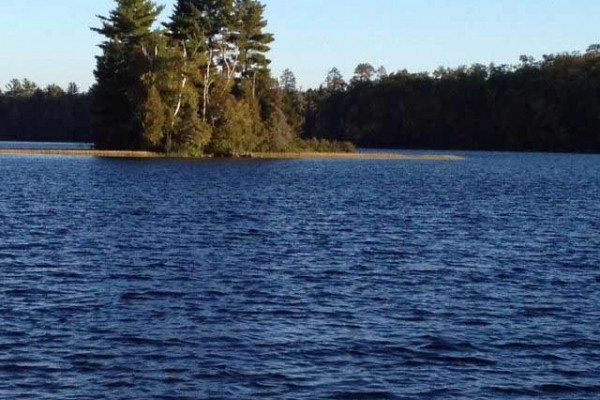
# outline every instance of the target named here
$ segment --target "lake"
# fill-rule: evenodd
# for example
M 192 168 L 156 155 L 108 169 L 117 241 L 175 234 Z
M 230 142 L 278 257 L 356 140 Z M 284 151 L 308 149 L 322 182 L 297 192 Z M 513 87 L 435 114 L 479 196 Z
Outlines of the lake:
M 596 399 L 600 397 L 600 155 L 488 153 L 465 153 L 465 162 L 317 160 L 211 160 L 207 161 L 141 160 L 35 156 L 0 156 L 0 398 L 58 399 L 510 399 L 521 398 Z
M 83 142 L 79 143 L 75 142 L 22 142 L 4 141 L 0 141 L 0 149 L 39 149 L 62 150 L 86 150 L 93 149 L 94 146 L 93 143 L 87 143 Z

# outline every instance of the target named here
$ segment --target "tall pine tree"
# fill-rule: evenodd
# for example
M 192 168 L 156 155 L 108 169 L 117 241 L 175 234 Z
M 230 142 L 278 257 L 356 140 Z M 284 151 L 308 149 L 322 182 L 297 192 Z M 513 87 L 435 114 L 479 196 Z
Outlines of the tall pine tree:
M 267 27 L 267 22 L 264 18 L 264 14 L 265 6 L 256 0 L 235 0 L 235 12 L 237 28 L 237 32 L 236 43 L 239 50 L 239 58 L 240 70 L 242 77 L 251 80 L 252 94 L 254 97 L 256 93 L 257 77 L 258 74 L 267 70 L 270 62 L 266 55 L 270 49 L 270 45 L 274 40 L 274 35 L 263 31 Z
M 99 16 L 102 27 L 92 29 L 106 38 L 100 46 L 103 55 L 98 56 L 95 74 L 97 82 L 92 89 L 92 119 L 96 148 L 121 149 L 140 149 L 146 147 L 144 136 L 144 110 L 145 98 L 149 92 L 144 82 L 144 76 L 152 71 L 151 54 L 157 49 L 148 49 L 147 44 L 159 33 L 153 32 L 152 27 L 163 8 L 148 0 L 115 0 L 116 6 L 107 17 Z

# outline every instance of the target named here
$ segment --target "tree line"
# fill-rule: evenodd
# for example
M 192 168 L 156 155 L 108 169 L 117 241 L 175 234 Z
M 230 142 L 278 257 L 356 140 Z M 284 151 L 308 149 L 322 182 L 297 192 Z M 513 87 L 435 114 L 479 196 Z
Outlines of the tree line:
M 88 142 L 92 141 L 89 107 L 89 98 L 86 93 L 81 93 L 79 89 L 75 83 L 70 83 L 66 90 L 55 84 L 42 88 L 29 79 L 12 79 L 5 87 L 4 91 L 0 90 L 0 140 L 29 141 L 55 141 Z
M 369 64 L 362 64 L 357 67 L 353 78 L 347 83 L 336 68 L 332 69 L 321 88 L 304 92 L 305 114 L 303 134 L 307 137 L 347 140 L 364 147 L 437 149 L 600 152 L 600 45 L 591 45 L 584 54 L 576 52 L 546 55 L 540 60 L 521 55 L 519 65 L 473 65 L 454 69 L 440 68 L 432 73 L 410 73 L 404 70 L 388 75 L 383 68 L 377 70 Z
M 321 140 L 303 140 L 300 136 L 302 126 L 283 112 L 291 94 L 285 91 L 271 75 L 267 54 L 274 39 L 271 33 L 265 32 L 264 6 L 259 0 L 177 0 L 168 21 L 156 29 L 156 22 L 164 8 L 149 0 L 116 0 L 116 8 L 107 16 L 100 16 L 101 27 L 92 29 L 105 37 L 95 72 L 97 82 L 91 89 L 91 103 L 92 124 L 97 148 L 146 150 L 193 155 L 205 154 L 234 155 L 254 151 L 283 151 L 335 149 L 351 149 L 349 145 Z
M 96 148 L 146 150 L 193 155 L 209 154 L 232 155 L 256 151 L 353 151 L 352 143 L 361 147 L 484 150 L 600 152 L 600 45 L 592 45 L 583 53 L 563 53 L 543 56 L 540 60 L 524 55 L 516 65 L 477 64 L 455 68 L 440 68 L 433 72 L 411 73 L 405 70 L 389 73 L 368 63 L 360 63 L 348 81 L 337 68 L 331 69 L 319 89 L 299 90 L 293 72 L 287 68 L 278 80 L 271 75 L 268 53 L 275 37 L 266 31 L 265 7 L 259 0 L 177 0 L 167 23 L 157 24 L 164 8 L 149 0 L 115 0 L 115 7 L 108 16 L 100 16 L 100 26 L 93 29 L 104 37 L 95 71 L 96 83 L 88 93 L 81 93 L 74 83 L 64 90 L 56 85 L 40 88 L 28 79 L 11 81 L 0 95 L 0 139 L 94 141 Z

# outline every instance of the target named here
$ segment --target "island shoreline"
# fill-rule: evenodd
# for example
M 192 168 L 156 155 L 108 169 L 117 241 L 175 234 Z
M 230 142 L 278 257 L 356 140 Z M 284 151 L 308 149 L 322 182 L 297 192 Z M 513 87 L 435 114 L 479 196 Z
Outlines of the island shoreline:
M 190 157 L 152 152 L 142 151 L 102 150 L 72 150 L 50 149 L 0 149 L 0 155 L 59 156 L 110 158 L 166 159 L 248 159 L 267 160 L 290 159 L 326 159 L 349 160 L 411 160 L 434 161 L 462 161 L 466 158 L 460 156 L 441 154 L 413 154 L 391 153 L 344 153 L 292 152 L 288 153 L 262 152 L 249 153 L 231 157 L 217 157 L 208 155 L 199 157 Z

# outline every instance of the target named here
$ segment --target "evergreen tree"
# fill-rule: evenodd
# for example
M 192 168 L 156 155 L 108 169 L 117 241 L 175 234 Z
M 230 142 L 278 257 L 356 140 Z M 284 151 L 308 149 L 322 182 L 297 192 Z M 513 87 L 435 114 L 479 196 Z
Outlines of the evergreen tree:
M 388 74 L 386 69 L 384 66 L 380 66 L 376 71 L 377 79 L 380 80 L 384 79 L 388 77 Z
M 252 110 L 248 103 L 242 100 L 237 100 L 229 99 L 223 108 L 223 117 L 220 124 L 214 134 L 210 147 L 212 153 L 225 156 L 240 155 L 247 151 L 252 151 L 256 147 L 258 139 L 254 134 L 254 118 Z
M 144 76 L 152 71 L 151 54 L 156 53 L 156 49 L 149 49 L 146 45 L 159 33 L 152 31 L 152 27 L 163 8 L 148 0 L 115 0 L 116 6 L 107 17 L 99 16 L 102 27 L 91 29 L 105 37 L 105 41 L 101 44 L 102 54 L 97 59 L 97 66 L 95 72 L 97 83 L 92 89 L 93 102 L 92 117 L 96 146 L 100 148 L 133 149 L 144 148 L 147 142 L 144 138 L 144 113 L 146 101 L 144 97 L 150 92 L 144 85 Z
M 341 73 L 337 67 L 334 67 L 328 72 L 325 83 L 325 86 L 329 92 L 334 92 L 346 90 L 345 89 L 347 85 Z
M 600 55 L 600 44 L 593 44 L 589 46 L 588 47 L 586 50 L 586 54 Z
M 6 86 L 7 94 L 11 96 L 15 96 L 30 97 L 34 95 L 39 89 L 36 83 L 35 83 L 25 78 L 22 81 L 18 79 L 12 79 Z
M 249 79 L 252 83 L 252 97 L 256 96 L 257 84 L 257 76 L 262 71 L 266 71 L 271 61 L 267 58 L 266 54 L 270 49 L 270 45 L 274 40 L 273 34 L 264 32 L 268 22 L 264 18 L 264 14 L 265 6 L 256 0 L 235 0 L 235 18 L 237 26 L 237 33 L 235 39 L 239 52 L 239 59 L 240 71 L 243 78 Z
M 12 79 L 6 86 L 7 95 L 14 96 L 21 96 L 25 95 L 25 91 L 21 82 L 19 79 Z
M 280 84 L 284 91 L 289 92 L 295 92 L 297 89 L 296 84 L 297 86 L 296 78 L 293 72 L 289 69 L 285 69 L 282 73 L 280 80 Z
M 67 94 L 71 95 L 75 95 L 79 94 L 80 90 L 78 86 L 75 82 L 70 82 L 68 85 L 67 90 Z
M 142 120 L 142 124 L 145 144 L 147 148 L 159 148 L 163 140 L 165 129 L 165 109 L 159 92 L 155 85 L 151 85 L 146 96 L 146 100 L 143 105 Z
M 30 80 L 26 79 L 20 80 L 14 79 L 7 85 L 9 92 L 4 93 L 0 92 L 0 140 L 33 141 L 63 141 L 90 142 L 90 126 L 88 97 L 84 94 L 77 96 L 68 96 L 57 84 L 50 84 L 42 91 Z
M 291 131 L 299 135 L 301 133 L 305 117 L 305 105 L 303 93 L 297 89 L 296 77 L 290 69 L 284 70 L 280 79 L 280 84 L 283 91 L 283 99 L 282 110 Z M 277 124 L 270 124 L 272 126 L 282 127 L 281 119 L 278 115 L 274 115 L 277 120 Z M 290 135 L 280 135 L 287 138 Z M 282 129 L 276 129 L 282 133 Z
M 354 76 L 352 80 L 354 82 L 368 82 L 372 80 L 376 72 L 374 67 L 368 63 L 361 63 L 356 67 L 354 72 Z
M 162 9 L 149 0 L 116 0 L 116 8 L 106 17 L 100 17 L 102 26 L 93 30 L 105 36 L 95 73 L 97 82 L 91 91 L 93 98 L 93 123 L 97 148 L 142 149 L 198 155 L 206 151 L 224 155 L 240 154 L 257 149 L 289 149 L 292 143 L 301 143 L 297 139 L 304 122 L 304 97 L 297 89 L 294 74 L 289 70 L 283 75 L 283 90 L 271 75 L 267 55 L 274 36 L 264 31 L 267 25 L 264 15 L 265 6 L 258 0 L 176 0 L 174 10 L 164 31 L 152 30 L 153 25 Z M 70 88 L 69 93 L 76 93 L 76 88 Z
M 33 96 L 39 89 L 39 88 L 36 83 L 32 82 L 26 78 L 22 80 L 22 85 L 23 91 L 25 96 Z
M 45 93 L 52 97 L 60 97 L 64 95 L 65 95 L 65 91 L 59 86 L 55 84 L 50 84 L 44 89 Z

